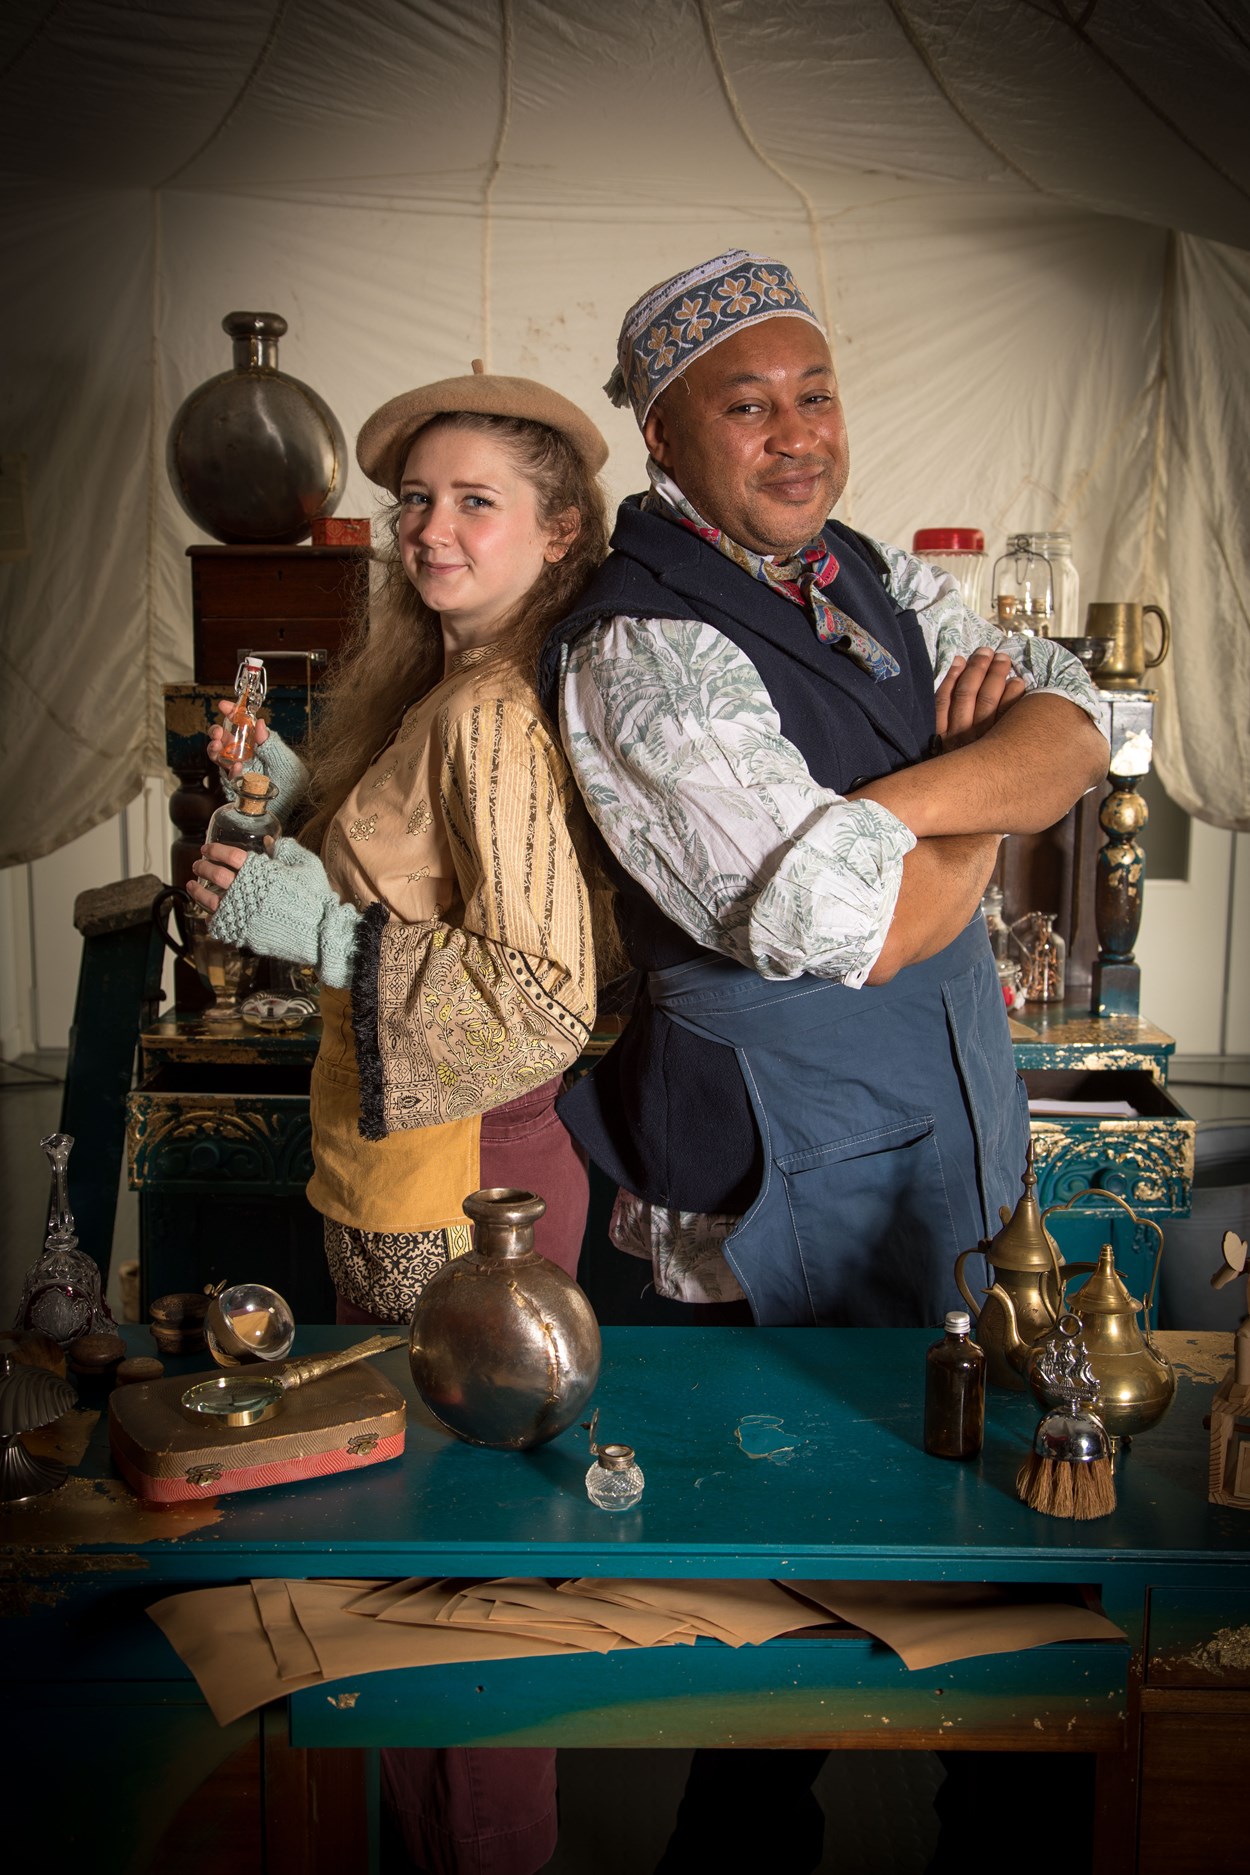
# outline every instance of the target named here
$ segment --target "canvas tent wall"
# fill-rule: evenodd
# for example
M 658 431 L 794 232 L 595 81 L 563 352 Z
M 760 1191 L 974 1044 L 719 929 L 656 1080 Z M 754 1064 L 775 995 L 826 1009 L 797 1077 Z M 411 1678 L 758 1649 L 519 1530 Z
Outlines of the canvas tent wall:
M 1244 489 L 1250 481 L 1250 163 L 1240 106 L 1250 69 L 1245 10 L 1211 0 L 632 0 L 225 0 L 160 7 L 147 0 L 10 0 L 0 14 L 0 162 L 5 270 L 0 493 L 25 459 L 30 548 L 0 567 L 7 708 L 0 717 L 1 864 L 48 852 L 118 810 L 163 763 L 159 684 L 189 675 L 188 523 L 163 474 L 164 431 L 186 391 L 230 362 L 219 318 L 234 306 L 273 307 L 291 322 L 282 362 L 326 395 L 350 436 L 372 407 L 407 384 L 465 369 L 470 357 L 552 380 L 594 412 L 612 443 L 611 492 L 640 486 L 642 449 L 631 421 L 602 398 L 623 307 L 664 272 L 733 244 L 784 255 L 825 310 L 848 409 L 854 472 L 841 512 L 863 529 L 904 543 L 918 524 L 975 523 L 997 544 L 1015 527 L 1070 526 L 1085 599 L 1139 597 L 1171 606 L 1176 651 L 1163 671 L 1158 770 L 1180 804 L 1222 826 L 1250 826 L 1250 622 Z M 355 470 L 340 513 L 370 513 L 375 497 Z

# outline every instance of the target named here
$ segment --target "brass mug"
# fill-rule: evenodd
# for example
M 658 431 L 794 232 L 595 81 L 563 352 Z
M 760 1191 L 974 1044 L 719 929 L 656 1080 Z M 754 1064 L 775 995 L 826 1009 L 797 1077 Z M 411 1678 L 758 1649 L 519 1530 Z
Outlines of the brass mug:
M 1159 605 L 1134 602 L 1093 602 L 1088 606 L 1085 630 L 1087 637 L 1103 639 L 1108 645 L 1107 655 L 1097 668 L 1095 680 L 1100 689 L 1136 688 L 1141 684 L 1145 673 L 1162 663 L 1170 649 L 1170 625 L 1166 614 Z M 1144 634 L 1144 619 L 1146 614 L 1155 614 L 1161 626 L 1161 643 L 1156 655 L 1147 658 Z

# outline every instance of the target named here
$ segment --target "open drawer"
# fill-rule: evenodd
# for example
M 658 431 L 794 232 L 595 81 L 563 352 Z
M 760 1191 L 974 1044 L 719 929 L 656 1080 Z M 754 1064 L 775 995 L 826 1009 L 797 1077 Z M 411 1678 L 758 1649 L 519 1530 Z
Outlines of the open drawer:
M 1168 1091 L 1148 1070 L 1053 1069 L 1025 1069 L 1023 1077 L 1031 1099 L 1040 1097 L 1074 1103 L 1124 1101 L 1136 1110 L 1134 1119 L 1079 1114 L 1033 1115 L 1030 1123 L 1041 1206 L 1066 1200 L 1086 1186 L 1116 1194 L 1143 1215 L 1184 1215 L 1189 1210 L 1193 1176 L 1196 1124 Z M 1093 1199 L 1082 1204 L 1096 1211 Z M 1107 1214 L 1120 1208 L 1108 1204 Z

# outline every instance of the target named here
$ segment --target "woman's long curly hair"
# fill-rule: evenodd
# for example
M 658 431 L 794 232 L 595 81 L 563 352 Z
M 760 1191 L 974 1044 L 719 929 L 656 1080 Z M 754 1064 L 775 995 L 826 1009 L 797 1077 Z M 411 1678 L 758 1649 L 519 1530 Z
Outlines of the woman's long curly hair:
M 318 853 L 332 819 L 374 758 L 397 730 L 406 712 L 443 678 L 444 652 L 439 616 L 422 601 L 403 569 L 396 532 L 402 506 L 396 501 L 387 512 L 387 545 L 374 557 L 378 577 L 320 695 L 320 709 L 302 751 L 309 770 L 309 816 L 297 835 L 303 844 Z M 572 509 L 580 523 L 562 558 L 546 564 L 477 668 L 495 668 L 506 683 L 510 677 L 532 691 L 540 652 L 548 633 L 568 612 L 609 549 L 606 500 L 600 483 L 562 433 L 530 420 L 465 412 L 434 418 L 439 426 L 482 434 L 501 443 L 536 493 L 539 524 L 550 527 Z M 618 970 L 622 961 L 607 885 L 588 823 L 578 799 L 569 817 L 569 827 L 595 902 L 596 944 L 601 972 Z

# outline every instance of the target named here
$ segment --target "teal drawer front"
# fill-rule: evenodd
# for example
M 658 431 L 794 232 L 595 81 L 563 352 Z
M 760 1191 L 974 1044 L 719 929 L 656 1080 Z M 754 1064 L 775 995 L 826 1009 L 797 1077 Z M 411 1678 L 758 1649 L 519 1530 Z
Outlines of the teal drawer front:
M 297 1692 L 290 1698 L 291 1744 L 300 1747 L 450 1746 L 459 1744 L 624 1747 L 770 1746 L 828 1741 L 842 1748 L 959 1748 L 965 1735 L 980 1749 L 1000 1734 L 1019 1743 L 1024 1728 L 1033 1749 L 1113 1749 L 1123 1741 L 1129 1647 L 1114 1642 L 1059 1645 L 959 1662 L 933 1671 L 910 1673 L 894 1653 L 860 1635 L 837 1639 L 785 1640 L 733 1650 L 717 1643 L 377 1673 Z

